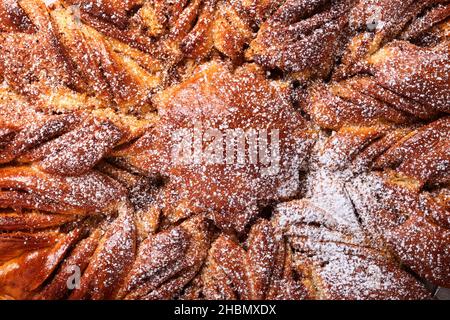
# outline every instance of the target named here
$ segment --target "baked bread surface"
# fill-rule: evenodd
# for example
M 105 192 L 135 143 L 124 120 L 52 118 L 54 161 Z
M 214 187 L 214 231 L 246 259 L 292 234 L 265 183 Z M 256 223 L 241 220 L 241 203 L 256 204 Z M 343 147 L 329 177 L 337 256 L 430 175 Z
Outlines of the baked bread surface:
M 450 287 L 450 0 L 135 0 L 0 0 L 0 299 L 308 299 L 430 299 L 436 287 Z M 190 153 L 179 158 L 178 144 L 187 142 Z

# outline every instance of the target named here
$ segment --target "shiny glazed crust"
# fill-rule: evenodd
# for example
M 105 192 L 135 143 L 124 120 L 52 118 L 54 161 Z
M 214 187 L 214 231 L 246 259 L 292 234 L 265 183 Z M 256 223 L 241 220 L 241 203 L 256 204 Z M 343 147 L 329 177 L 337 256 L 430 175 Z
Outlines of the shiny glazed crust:
M 386 299 L 430 299 L 435 286 L 450 287 L 450 0 L 135 0 L 0 0 L 0 298 L 7 299 Z M 233 131 L 236 144 L 241 138 L 261 140 L 262 129 L 276 135 L 276 168 L 268 174 L 267 163 L 253 159 L 250 149 L 240 155 L 216 139 Z M 192 153 L 193 162 L 174 161 L 174 138 L 183 140 L 190 132 L 195 145 L 196 132 L 200 132 L 200 148 L 210 156 Z

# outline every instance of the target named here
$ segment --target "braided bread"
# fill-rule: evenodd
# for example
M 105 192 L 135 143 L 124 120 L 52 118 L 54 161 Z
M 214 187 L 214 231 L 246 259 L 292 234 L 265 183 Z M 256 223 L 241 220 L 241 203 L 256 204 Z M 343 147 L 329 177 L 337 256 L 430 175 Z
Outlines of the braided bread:
M 450 40 L 449 36 L 450 0 L 401 1 L 397 0 L 96 0 L 0 0 L 0 299 L 308 299 L 431 299 L 435 287 L 450 287 Z

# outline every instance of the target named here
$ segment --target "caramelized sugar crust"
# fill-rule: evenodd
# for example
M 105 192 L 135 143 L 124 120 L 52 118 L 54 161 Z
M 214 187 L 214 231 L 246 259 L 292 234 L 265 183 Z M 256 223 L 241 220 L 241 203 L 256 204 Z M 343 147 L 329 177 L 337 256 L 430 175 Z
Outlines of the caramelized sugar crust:
M 95 0 L 0 0 L 0 299 L 429 299 L 432 286 L 450 287 L 450 47 L 449 32 L 450 2 L 446 0 L 401 1 L 397 0 Z M 266 143 L 268 154 L 256 152 L 252 143 Z

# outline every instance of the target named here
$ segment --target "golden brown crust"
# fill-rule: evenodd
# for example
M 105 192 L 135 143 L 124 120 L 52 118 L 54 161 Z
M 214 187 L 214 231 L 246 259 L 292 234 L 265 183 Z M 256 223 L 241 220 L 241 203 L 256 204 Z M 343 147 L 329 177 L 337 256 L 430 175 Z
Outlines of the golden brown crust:
M 277 68 L 287 72 L 293 73 L 296 78 L 304 80 L 327 77 L 334 65 L 335 59 L 342 49 L 342 38 L 346 36 L 345 27 L 348 23 L 348 17 L 351 6 L 356 1 L 302 1 L 288 0 L 280 7 L 276 13 L 262 25 L 257 38 L 252 43 L 250 49 L 247 53 L 248 57 L 268 68 L 273 69 Z
M 349 230 L 349 226 L 344 221 L 333 217 L 334 213 L 324 211 L 307 200 L 302 201 L 295 201 L 278 206 L 275 212 L 275 224 L 282 229 L 294 251 L 294 256 L 300 276 L 309 296 L 314 299 L 351 300 L 380 299 L 422 299 L 428 296 L 425 289 L 412 275 L 400 269 L 399 264 L 387 254 L 378 248 L 373 246 L 362 230 Z
M 429 299 L 431 285 L 450 287 L 450 139 L 449 34 L 450 4 L 448 0 L 180 0 L 59 0 L 49 4 L 41 0 L 0 0 L 0 299 Z
M 428 279 L 434 283 L 445 286 L 449 286 L 448 253 L 450 246 L 448 230 L 448 207 L 428 190 L 434 189 L 436 194 L 444 194 L 448 188 L 449 155 L 448 150 L 448 117 L 444 117 L 428 125 L 417 128 L 375 127 L 343 127 L 326 141 L 320 155 L 322 170 L 328 170 L 326 174 L 330 176 L 336 175 L 337 179 L 343 184 L 347 200 L 357 215 L 360 222 L 371 238 L 382 242 L 395 257 L 421 277 Z
M 321 127 L 337 129 L 343 125 L 385 123 L 406 124 L 415 122 L 419 119 L 427 120 L 436 118 L 442 113 L 449 113 L 450 88 L 448 78 L 449 47 L 447 42 L 432 48 L 421 48 L 406 42 L 397 41 L 386 46 L 370 57 L 367 62 L 370 75 L 361 75 L 328 84 L 318 83 L 311 86 L 308 98 L 303 107 Z
M 303 160 L 309 144 L 304 121 L 291 105 L 289 97 L 289 88 L 282 83 L 269 82 L 262 75 L 257 67 L 251 65 L 238 69 L 233 73 L 223 64 L 213 62 L 205 66 L 182 84 L 162 92 L 158 97 L 157 105 L 161 120 L 156 126 L 127 150 L 122 150 L 120 154 L 123 159 L 142 172 L 149 175 L 160 174 L 167 179 L 162 196 L 163 210 L 168 219 L 174 221 L 198 212 L 206 212 L 220 228 L 233 229 L 242 232 L 249 221 L 256 216 L 259 205 L 295 196 L 298 181 L 297 172 Z M 244 135 L 254 130 L 258 135 L 257 128 L 264 128 L 267 135 L 280 141 L 278 163 L 241 163 L 233 148 L 231 156 L 223 147 L 206 158 L 194 161 L 181 150 L 180 154 L 174 154 L 174 144 L 179 143 L 180 129 L 195 134 L 195 130 L 211 132 L 211 136 L 206 143 L 206 147 L 216 137 L 221 145 L 229 137 L 228 133 L 238 130 Z M 273 167 L 274 173 L 269 172 Z M 236 145 L 240 142 L 232 141 Z
M 252 300 L 273 299 L 296 300 L 305 298 L 305 292 L 301 284 L 296 281 L 293 274 L 289 253 L 283 241 L 268 221 L 262 220 L 253 225 L 249 233 L 245 246 L 246 250 L 227 236 L 220 236 L 212 245 L 202 278 L 203 288 L 202 295 L 207 299 L 237 299 Z
M 210 234 L 207 223 L 203 217 L 196 217 L 182 223 L 178 226 L 149 237 L 142 243 L 136 260 L 128 275 L 123 288 L 118 296 L 127 299 L 170 299 L 179 294 L 183 287 L 196 275 L 205 259 L 210 240 Z

